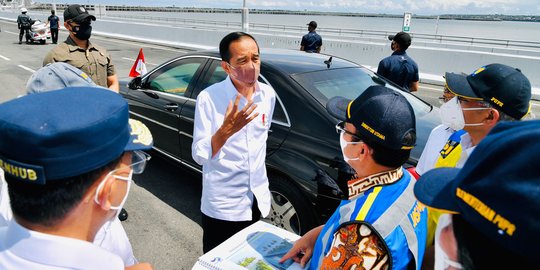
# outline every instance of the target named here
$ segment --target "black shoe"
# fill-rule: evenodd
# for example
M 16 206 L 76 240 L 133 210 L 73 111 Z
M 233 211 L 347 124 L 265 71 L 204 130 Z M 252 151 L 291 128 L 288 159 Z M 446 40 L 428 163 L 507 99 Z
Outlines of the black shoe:
M 123 208 L 122 208 L 118 216 L 118 217 L 120 221 L 124 221 L 128 219 L 128 215 L 127 211 Z
M 20 40 L 18 44 L 22 44 L 22 40 L 21 42 Z

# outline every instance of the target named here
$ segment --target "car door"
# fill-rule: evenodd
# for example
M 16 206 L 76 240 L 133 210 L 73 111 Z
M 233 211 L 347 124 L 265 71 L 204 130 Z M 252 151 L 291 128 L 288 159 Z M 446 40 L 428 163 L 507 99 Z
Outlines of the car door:
M 130 109 L 132 116 L 140 120 L 146 124 L 154 137 L 154 149 L 176 159 L 181 159 L 179 131 L 179 124 L 180 114 L 182 107 L 187 100 L 204 65 L 207 59 L 199 57 L 187 57 L 174 60 L 155 69 L 149 74 L 143 78 L 142 85 L 142 89 L 128 91 L 128 98 L 130 101 Z

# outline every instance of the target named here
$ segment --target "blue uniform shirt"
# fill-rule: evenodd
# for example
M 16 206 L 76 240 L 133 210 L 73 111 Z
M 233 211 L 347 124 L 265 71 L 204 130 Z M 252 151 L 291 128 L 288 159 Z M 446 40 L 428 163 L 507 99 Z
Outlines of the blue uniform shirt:
M 58 16 L 54 15 L 52 15 L 48 17 L 49 24 L 51 29 L 58 29 L 59 27 L 59 20 Z
M 408 91 L 411 82 L 415 82 L 419 80 L 418 67 L 415 61 L 407 55 L 405 51 L 395 51 L 392 55 L 385 58 L 380 61 L 378 66 L 377 73 L 395 83 Z
M 322 39 L 320 35 L 319 35 L 314 31 L 312 31 L 302 37 L 301 46 L 304 46 L 304 51 L 309 52 L 317 52 L 317 48 L 322 46 Z

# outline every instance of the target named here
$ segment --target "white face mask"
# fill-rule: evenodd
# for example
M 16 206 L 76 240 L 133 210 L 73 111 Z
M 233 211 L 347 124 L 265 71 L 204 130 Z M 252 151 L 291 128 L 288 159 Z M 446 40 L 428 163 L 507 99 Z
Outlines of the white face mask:
M 440 116 L 443 124 L 457 131 L 462 129 L 466 126 L 479 126 L 485 124 L 483 123 L 466 124 L 464 118 L 463 111 L 476 110 L 485 110 L 490 108 L 462 108 L 459 101 L 457 96 L 456 96 L 444 104 L 440 107 Z
M 349 142 L 344 139 L 344 131 L 341 131 L 340 136 L 340 144 L 343 156 L 343 158 L 348 164 L 348 161 L 355 160 L 359 160 L 359 157 L 351 158 L 346 156 L 345 153 L 345 148 L 349 145 L 359 144 L 363 142 Z
M 441 233 L 446 226 L 452 226 L 451 214 L 442 214 L 439 219 L 435 235 L 435 244 L 434 242 L 435 250 L 435 255 L 434 268 L 435 270 L 458 269 L 463 269 L 462 265 L 458 262 L 451 259 L 449 257 L 442 247 L 440 241 Z
M 117 171 L 115 170 L 111 171 L 98 186 L 96 190 L 96 194 L 94 199 L 97 204 L 100 205 L 98 198 L 98 193 L 102 190 L 106 180 L 110 177 L 114 177 L 116 181 L 117 180 L 127 181 L 127 186 L 126 193 L 120 204 L 116 206 L 111 205 L 109 209 L 115 211 L 115 213 L 112 217 L 111 219 L 113 219 L 117 217 L 118 213 L 123 207 L 127 199 L 129 193 L 133 175 L 133 171 L 131 168 L 128 176 L 126 177 L 115 175 L 113 174 Z

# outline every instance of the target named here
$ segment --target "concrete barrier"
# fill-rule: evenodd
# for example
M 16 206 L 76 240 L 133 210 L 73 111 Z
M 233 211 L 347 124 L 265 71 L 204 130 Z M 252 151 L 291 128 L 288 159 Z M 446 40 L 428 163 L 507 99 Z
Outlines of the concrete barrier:
M 413 39 L 413 45 L 406 52 L 419 64 L 421 82 L 440 85 L 444 83 L 442 76 L 446 71 L 471 73 L 477 68 L 490 63 L 501 63 L 520 68 L 532 83 L 534 99 L 540 99 L 540 76 L 534 76 L 540 73 L 540 52 L 533 50 L 522 50 L 506 48 L 487 48 L 479 46 L 468 46 L 448 44 L 438 44 L 424 41 L 415 43 Z M 190 49 L 207 49 L 216 47 L 223 36 L 232 31 L 241 30 L 231 27 L 217 26 L 165 25 L 161 23 L 132 21 L 103 17 L 93 23 L 94 34 L 97 34 Z M 366 38 L 327 37 L 323 36 L 323 44 L 322 53 L 334 55 L 345 58 L 362 65 L 377 69 L 379 60 L 391 54 L 390 43 L 387 39 L 370 37 Z M 297 33 L 253 30 L 249 33 L 254 35 L 261 47 L 267 47 L 293 49 L 299 49 L 301 36 Z M 0 11 L 0 19 L 15 21 L 18 13 L 7 11 Z

